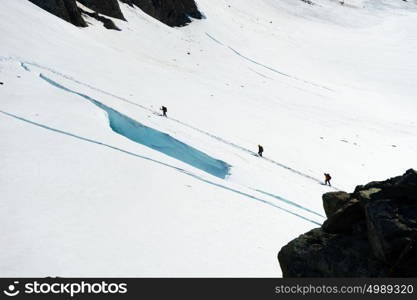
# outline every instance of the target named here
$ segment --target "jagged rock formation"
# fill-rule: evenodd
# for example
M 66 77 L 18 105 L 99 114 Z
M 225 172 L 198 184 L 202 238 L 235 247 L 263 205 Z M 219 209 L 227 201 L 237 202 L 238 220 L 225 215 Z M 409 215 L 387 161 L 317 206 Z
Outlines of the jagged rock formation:
M 290 242 L 280 250 L 278 257 L 284 277 L 417 277 L 417 171 L 409 169 L 404 175 L 379 182 L 372 182 L 362 186 L 357 186 L 353 193 L 337 192 L 323 194 L 323 205 L 328 218 L 320 228 L 314 229 Z
M 81 13 L 76 4 L 76 0 L 28 0 L 31 2 L 45 10 L 77 26 L 86 27 L 87 25 L 83 18 L 82 19 Z
M 149 15 L 170 26 L 183 26 L 191 22 L 190 17 L 198 19 L 202 19 L 202 15 L 198 9 L 196 4 L 194 0 L 120 0 L 123 2 L 128 4 L 132 6 L 134 5 L 138 7 L 142 10 Z
M 125 17 L 124 17 L 120 8 L 119 3 L 117 0 L 78 0 L 79 2 L 98 13 L 123 20 L 125 20 Z
M 82 17 L 82 13 L 89 15 L 103 22 L 104 26 L 109 29 L 114 29 L 119 30 L 111 20 L 99 15 L 102 14 L 123 20 L 126 20 L 120 8 L 118 0 L 77 0 L 81 3 L 95 12 L 94 14 L 84 11 L 78 8 L 75 0 L 28 0 L 53 14 L 77 26 L 84 27 L 88 25 Z M 191 18 L 201 19 L 202 15 L 198 9 L 194 0 L 119 0 L 132 6 L 136 6 L 141 9 L 146 13 L 169 26 L 183 26 L 191 22 Z
M 96 12 L 89 12 L 84 10 L 80 8 L 80 11 L 84 14 L 96 19 L 97 20 L 103 23 L 103 26 L 107 29 L 121 31 L 114 23 L 111 19 L 104 17 L 100 15 Z

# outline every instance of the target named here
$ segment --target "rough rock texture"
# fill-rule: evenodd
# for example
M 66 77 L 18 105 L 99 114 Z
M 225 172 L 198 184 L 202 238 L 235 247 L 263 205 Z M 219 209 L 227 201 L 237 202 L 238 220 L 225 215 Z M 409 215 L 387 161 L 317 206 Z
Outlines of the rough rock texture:
M 323 195 L 323 206 L 327 217 L 329 217 L 334 213 L 347 202 L 349 201 L 350 197 L 348 193 L 344 192 L 331 192 Z
M 103 23 L 103 25 L 106 29 L 110 29 L 114 30 L 121 31 L 114 23 L 112 20 L 107 18 L 100 15 L 96 12 L 91 13 L 91 12 L 84 11 L 83 9 L 80 9 L 82 13 L 89 16 L 94 18 L 99 21 Z
M 128 4 L 132 6 L 134 5 L 138 7 L 142 10 L 149 15 L 170 26 L 183 26 L 191 22 L 190 17 L 198 19 L 202 19 L 202 15 L 198 9 L 196 4 L 194 0 L 120 0 L 123 2 Z
M 339 209 L 333 214 L 323 223 L 322 228 L 325 232 L 332 233 L 351 233 L 357 227 L 355 227 L 364 217 L 363 208 L 362 210 L 361 203 L 356 199 L 352 199 L 346 203 Z
M 202 15 L 198 9 L 194 0 L 120 0 L 132 6 L 135 5 L 149 15 L 170 26 L 183 26 L 191 22 L 191 18 L 201 19 Z M 82 17 L 80 8 L 78 8 L 75 0 L 28 0 L 40 7 L 53 14 L 77 26 L 86 27 L 87 24 Z M 118 0 L 77 0 L 81 3 L 95 12 L 123 20 L 125 19 L 119 5 Z M 99 18 L 103 23 L 106 28 L 119 30 L 110 20 L 97 14 L 94 14 L 95 19 Z
M 82 27 L 86 27 L 87 25 L 83 18 L 82 19 L 81 13 L 76 4 L 76 0 L 28 0 L 31 2 L 45 10 L 77 26 Z
M 417 172 L 409 169 L 404 175 L 378 182 L 372 182 L 365 185 L 356 187 L 355 191 L 350 194 L 342 192 L 323 194 L 323 204 L 328 218 L 320 228 L 314 229 L 290 242 L 280 250 L 278 257 L 284 277 L 417 277 Z
M 78 0 L 79 2 L 98 13 L 123 20 L 125 20 L 125 19 L 120 8 L 119 3 L 117 0 Z
M 283 274 L 283 277 L 355 277 L 362 276 L 377 277 L 386 275 L 389 268 L 373 257 L 365 234 L 356 236 L 354 242 L 352 242 L 352 237 L 348 235 L 326 233 L 322 229 L 317 228 L 297 238 L 281 249 L 278 256 Z

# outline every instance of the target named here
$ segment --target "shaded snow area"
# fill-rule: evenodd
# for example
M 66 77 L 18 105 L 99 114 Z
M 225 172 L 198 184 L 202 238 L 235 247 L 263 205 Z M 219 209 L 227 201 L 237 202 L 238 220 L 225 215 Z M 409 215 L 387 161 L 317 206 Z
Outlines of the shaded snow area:
M 197 276 L 278 277 L 282 274 L 276 257 L 280 248 L 297 236 L 320 225 L 325 219 L 320 196 L 327 191 L 351 190 L 358 184 L 401 174 L 408 168 L 417 168 L 417 86 L 414 81 L 417 76 L 417 1 L 380 0 L 345 0 L 343 7 L 338 1 L 313 0 L 314 5 L 294 0 L 198 0 L 198 6 L 207 17 L 180 28 L 170 28 L 132 7 L 119 3 L 128 22 L 112 19 L 122 32 L 106 30 L 94 19 L 86 17 L 90 27 L 78 28 L 46 12 L 27 1 L 3 0 L 0 15 L 0 167 L 0 264 L 1 276 L 123 277 L 148 276 Z M 332 174 L 332 187 L 323 185 L 324 172 Z M 161 105 L 168 107 L 167 117 L 161 116 Z M 264 147 L 263 157 L 257 156 L 258 144 Z

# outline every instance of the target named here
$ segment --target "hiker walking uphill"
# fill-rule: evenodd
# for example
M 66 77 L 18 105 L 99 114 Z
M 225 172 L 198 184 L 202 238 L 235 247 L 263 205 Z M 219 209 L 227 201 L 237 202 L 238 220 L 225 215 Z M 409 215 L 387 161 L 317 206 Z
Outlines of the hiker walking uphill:
M 258 154 L 261 158 L 262 156 L 262 154 L 264 150 L 262 146 L 260 145 L 258 145 Z
M 167 108 L 164 106 L 163 106 L 159 109 L 162 110 L 163 116 L 167 117 L 167 113 L 166 115 L 167 111 Z
M 329 184 L 327 185 L 331 186 L 330 179 L 331 181 L 331 177 L 330 174 L 326 173 L 324 173 L 325 179 L 325 185 Z

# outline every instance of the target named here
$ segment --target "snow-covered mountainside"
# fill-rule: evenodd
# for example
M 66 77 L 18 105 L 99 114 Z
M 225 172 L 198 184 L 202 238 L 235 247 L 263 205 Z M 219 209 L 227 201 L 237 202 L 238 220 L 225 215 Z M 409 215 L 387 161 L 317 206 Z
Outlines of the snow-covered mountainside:
M 415 82 L 417 75 L 417 1 L 387 0 L 345 0 L 344 6 L 335 0 L 312 0 L 313 5 L 298 0 L 197 0 L 198 7 L 205 17 L 185 27 L 170 28 L 128 4 L 119 2 L 126 21 L 111 19 L 121 31 L 106 30 L 93 18 L 84 17 L 90 25 L 82 29 L 60 19 L 27 1 L 2 0 L 0 14 L 0 192 L 0 268 L 2 276 L 282 276 L 276 256 L 281 247 L 302 233 L 316 227 L 324 221 L 321 196 L 325 191 L 352 190 L 357 184 L 386 178 L 417 166 L 417 86 Z M 332 175 L 332 187 L 322 185 L 324 171 Z M 258 143 L 264 147 L 264 157 L 256 157 Z M 162 117 L 159 108 L 163 105 L 168 108 L 167 117 Z

